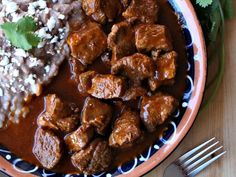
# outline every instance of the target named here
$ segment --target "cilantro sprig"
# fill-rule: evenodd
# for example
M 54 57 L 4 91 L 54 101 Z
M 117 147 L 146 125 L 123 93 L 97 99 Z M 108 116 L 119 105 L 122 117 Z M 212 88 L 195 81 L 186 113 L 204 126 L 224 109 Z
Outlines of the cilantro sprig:
M 11 43 L 15 47 L 23 49 L 27 51 L 33 48 L 34 47 L 38 46 L 40 39 L 35 33 L 35 32 L 37 28 L 37 24 L 32 17 L 29 17 L 28 16 L 21 18 L 19 21 L 15 22 L 7 22 L 1 25 L 0 26 L 0 27 L 3 31 L 6 37 Z
M 204 8 L 212 4 L 213 2 L 213 0 L 196 0 L 196 3 L 200 5 L 200 6 Z

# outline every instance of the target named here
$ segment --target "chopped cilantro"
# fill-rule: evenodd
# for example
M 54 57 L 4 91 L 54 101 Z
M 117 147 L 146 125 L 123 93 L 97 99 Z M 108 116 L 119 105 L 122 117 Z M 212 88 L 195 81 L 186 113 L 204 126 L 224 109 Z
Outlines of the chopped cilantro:
M 32 17 L 23 17 L 17 22 L 7 22 L 1 25 L 0 26 L 4 32 L 4 33 L 6 37 L 11 43 L 13 46 L 26 50 L 26 51 L 31 49 L 39 44 L 40 40 L 40 38 L 34 33 L 37 28 L 37 24 L 36 23 Z

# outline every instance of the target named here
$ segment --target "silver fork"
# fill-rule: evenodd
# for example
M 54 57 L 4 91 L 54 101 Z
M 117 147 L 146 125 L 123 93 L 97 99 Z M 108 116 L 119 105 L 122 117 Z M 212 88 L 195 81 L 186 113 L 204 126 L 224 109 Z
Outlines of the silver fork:
M 219 146 L 219 141 L 216 141 L 216 138 L 212 138 L 186 153 L 179 158 L 168 166 L 165 170 L 164 175 L 164 177 L 193 177 L 203 170 L 226 153 L 226 151 L 223 151 L 223 146 Z

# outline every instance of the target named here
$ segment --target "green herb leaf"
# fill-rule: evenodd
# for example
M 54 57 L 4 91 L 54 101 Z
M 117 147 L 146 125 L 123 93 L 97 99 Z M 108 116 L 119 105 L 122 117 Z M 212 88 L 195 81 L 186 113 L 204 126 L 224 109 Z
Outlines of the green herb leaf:
M 196 3 L 200 6 L 204 8 L 212 4 L 213 2 L 213 0 L 196 0 Z
M 40 41 L 40 38 L 32 33 L 27 33 L 25 36 L 27 40 L 32 46 L 33 47 L 37 47 Z
M 18 24 L 17 29 L 18 31 L 22 33 L 31 32 L 35 31 L 37 27 L 36 23 L 32 17 L 25 17 L 21 19 L 16 23 Z
M 40 41 L 40 39 L 37 35 L 36 37 L 35 33 L 34 33 L 37 28 L 37 25 L 33 18 L 29 17 L 24 17 L 15 23 L 16 22 L 7 22 L 1 25 L 0 26 L 4 32 L 6 37 L 11 43 L 14 46 L 18 48 L 21 48 L 27 51 L 38 45 Z

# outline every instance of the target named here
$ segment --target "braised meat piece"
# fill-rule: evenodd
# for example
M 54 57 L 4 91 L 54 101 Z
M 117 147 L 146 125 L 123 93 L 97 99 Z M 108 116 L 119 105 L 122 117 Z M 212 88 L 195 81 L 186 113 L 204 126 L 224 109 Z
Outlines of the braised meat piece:
M 37 159 L 41 164 L 44 168 L 48 169 L 52 169 L 53 168 L 57 165 L 61 158 L 62 154 L 61 143 L 59 138 L 50 131 L 41 129 L 43 128 L 39 128 L 36 132 L 35 136 L 33 149 L 33 153 Z
M 49 128 L 54 130 L 58 130 L 64 132 L 69 132 L 74 130 L 78 123 L 79 119 L 79 110 L 76 105 L 72 104 L 66 104 L 62 102 L 60 98 L 59 98 L 54 94 L 50 95 L 45 96 L 45 108 L 46 108 L 45 112 L 40 115 L 37 122 L 39 126 Z
M 84 105 L 82 112 L 82 116 L 81 120 L 82 124 L 88 124 L 94 126 L 99 134 L 104 134 L 111 120 L 112 114 L 112 109 L 108 104 L 104 103 L 96 98 L 88 97 L 85 102 Z
M 97 139 L 93 141 L 87 148 L 76 153 L 71 157 L 72 164 L 78 169 L 80 173 L 85 173 L 83 174 L 91 175 L 95 173 L 103 172 L 103 171 L 107 170 L 111 163 L 112 159 L 112 152 L 110 147 L 109 147 L 107 142 L 100 139 Z
M 70 58 L 69 61 L 70 66 L 70 70 L 72 75 L 71 79 L 75 81 L 75 82 L 79 82 L 79 75 L 83 72 L 85 71 L 86 67 L 78 60 L 74 58 Z
M 107 1 L 99 0 L 82 0 L 82 7 L 86 14 L 87 15 L 91 17 L 94 20 L 102 24 L 104 24 L 108 18 L 108 21 L 112 21 L 115 18 L 121 13 L 122 7 L 120 0 L 105 0 Z
M 96 75 L 92 80 L 92 86 L 87 92 L 93 96 L 97 98 L 104 99 L 108 99 L 117 98 L 121 97 L 124 93 L 125 89 L 125 80 L 121 77 L 116 76 L 109 74 L 105 75 Z
M 119 60 L 112 65 L 111 72 L 114 74 L 122 73 L 124 75 L 129 77 L 130 79 L 135 80 L 141 80 L 154 76 L 154 64 L 153 60 L 145 55 L 138 53 L 135 54 L 131 56 L 125 57 Z
M 131 54 L 135 52 L 135 35 L 134 31 L 131 26 L 128 22 L 121 22 L 117 24 L 114 24 L 111 31 L 111 32 L 108 36 L 108 46 L 112 51 L 113 55 L 112 56 L 112 61 L 116 61 L 123 57 Z
M 171 38 L 169 32 L 166 27 L 162 25 L 152 24 L 143 24 L 139 26 L 138 26 L 135 32 L 135 41 L 138 51 L 143 52 L 148 52 L 154 50 L 159 50 L 167 52 L 172 50 L 173 46 L 172 48 Z
M 124 93 L 125 89 L 125 82 L 124 78 L 116 76 L 110 74 L 104 75 L 98 74 L 94 71 L 88 71 L 79 75 L 79 91 L 90 94 L 95 97 L 97 98 L 104 99 L 108 99 L 117 98 L 121 97 Z
M 106 21 L 106 16 L 102 8 L 102 0 L 82 0 L 82 7 L 85 12 L 87 16 L 89 16 L 94 20 L 102 24 L 104 24 Z
M 105 34 L 102 30 L 99 24 L 92 22 L 88 23 L 86 23 L 80 30 L 72 32 L 67 38 L 67 42 L 70 47 L 72 56 L 80 61 L 83 65 L 92 64 L 94 60 L 95 60 L 106 50 L 107 46 L 107 38 Z
M 69 134 L 65 137 L 65 141 L 70 152 L 76 152 L 81 150 L 87 146 L 90 142 L 93 137 L 94 133 L 94 129 L 91 125 L 85 124 L 83 124 L 75 131 L 70 134 Z
M 133 21 L 138 20 L 139 22 L 148 23 L 153 23 L 157 22 L 158 16 L 159 7 L 157 2 L 159 1 L 155 0 L 132 0 L 129 6 L 123 14 L 122 13 L 123 17 L 129 21 Z
M 128 89 L 122 97 L 123 102 L 124 101 L 128 101 L 137 99 L 139 97 L 146 95 L 147 91 L 147 90 L 141 87 L 130 87 L 132 88 Z
M 109 138 L 109 145 L 113 147 L 122 148 L 128 147 L 132 146 L 135 141 L 141 136 L 140 123 L 140 119 L 139 115 L 135 112 L 129 111 L 130 110 L 126 111 L 116 120 L 116 121 L 112 132 Z
M 154 91 L 161 85 L 169 85 L 174 83 L 174 79 L 176 74 L 176 67 L 177 53 L 173 51 L 168 53 L 167 53 L 156 60 L 157 69 L 154 77 L 149 79 L 149 85 L 151 90 Z
M 140 114 L 142 121 L 149 132 L 152 132 L 156 130 L 157 126 L 163 123 L 171 114 L 175 109 L 177 105 L 177 103 L 176 99 L 169 95 L 159 93 L 150 97 L 143 97 L 141 104 L 141 110 Z
M 78 88 L 80 92 L 86 93 L 88 89 L 89 90 L 92 86 L 92 79 L 98 74 L 94 71 L 88 71 L 86 72 L 85 72 L 79 75 L 79 83 Z

